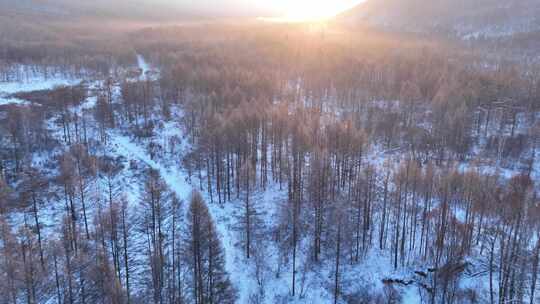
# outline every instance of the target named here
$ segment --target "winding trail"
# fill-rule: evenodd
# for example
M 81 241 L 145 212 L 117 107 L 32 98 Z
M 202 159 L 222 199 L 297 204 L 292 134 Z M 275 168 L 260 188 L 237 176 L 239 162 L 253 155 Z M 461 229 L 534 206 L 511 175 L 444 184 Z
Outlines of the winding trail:
M 237 200 L 220 205 L 216 202 L 211 203 L 207 193 L 204 190 L 202 194 L 205 199 L 210 213 L 215 223 L 225 253 L 226 269 L 234 286 L 238 291 L 238 303 L 249 303 L 251 294 L 258 292 L 259 287 L 254 273 L 255 271 L 253 261 L 247 260 L 242 247 L 238 245 L 239 235 L 237 224 L 238 214 L 241 210 L 242 204 Z M 175 193 L 177 197 L 187 203 L 193 189 L 198 189 L 198 180 L 191 183 L 186 172 L 180 164 L 165 165 L 168 159 L 152 159 L 144 143 L 139 142 L 127 135 L 122 134 L 120 130 L 112 130 L 108 132 L 113 154 L 125 157 L 128 162 L 133 161 L 142 163 L 158 172 L 170 190 Z M 274 184 L 275 188 L 269 187 L 265 192 L 255 193 L 253 199 L 261 203 L 261 208 L 266 214 L 265 219 L 270 225 L 280 217 L 277 207 L 279 201 L 283 201 L 284 192 L 280 190 Z M 289 285 L 290 278 L 284 272 L 280 278 L 276 278 L 274 272 L 270 271 L 265 285 L 266 293 L 264 303 L 275 303 L 277 299 L 283 300 L 282 296 L 290 294 Z M 177 126 L 171 126 L 161 130 L 159 134 L 166 137 L 174 134 L 183 139 L 183 130 Z M 266 258 L 274 264 L 278 263 L 279 255 L 278 248 L 263 248 L 267 254 Z M 130 197 L 135 209 L 140 191 L 138 185 L 126 184 L 132 191 Z M 327 295 L 322 288 L 320 293 L 314 295 L 315 299 L 290 299 L 297 303 L 312 303 L 316 299 L 321 300 Z M 145 73 L 152 70 L 150 66 L 140 54 L 136 58 L 140 69 Z M 180 156 L 190 148 L 182 142 Z M 129 168 L 124 169 L 129 172 Z
M 154 170 L 158 171 L 170 189 L 174 191 L 177 196 L 182 199 L 187 200 L 193 188 L 191 184 L 187 181 L 187 175 L 181 170 L 174 168 L 167 169 L 164 166 L 150 158 L 144 148 L 135 143 L 128 137 L 114 132 L 110 138 L 112 144 L 117 149 L 117 153 L 125 157 L 129 160 L 137 160 L 147 165 Z
M 229 274 L 234 285 L 239 292 L 239 299 L 238 303 L 245 303 L 253 290 L 255 282 L 251 275 L 249 267 L 242 261 L 243 257 L 242 251 L 235 246 L 236 232 L 234 229 L 235 207 L 232 203 L 228 203 L 221 206 L 216 203 L 212 204 L 209 201 L 205 193 L 202 194 L 206 199 L 209 210 L 215 223 L 225 252 L 226 262 L 226 269 Z M 131 140 L 128 136 L 122 135 L 117 131 L 109 131 L 110 142 L 116 151 L 117 155 L 125 157 L 129 162 L 134 160 L 140 162 L 157 171 L 163 179 L 171 191 L 175 193 L 179 199 L 188 202 L 192 191 L 196 188 L 188 180 L 188 176 L 182 169 L 177 166 L 166 167 L 157 161 L 150 158 L 146 149 L 139 144 Z M 137 196 L 131 195 L 131 199 L 135 200 Z

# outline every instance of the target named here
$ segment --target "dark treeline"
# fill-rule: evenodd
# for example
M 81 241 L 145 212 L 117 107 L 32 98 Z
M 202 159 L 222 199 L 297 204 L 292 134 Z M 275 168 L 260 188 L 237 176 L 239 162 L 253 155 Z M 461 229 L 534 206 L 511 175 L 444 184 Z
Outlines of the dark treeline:
M 2 31 L 0 35 L 0 82 L 25 80 L 25 77 L 39 73 L 47 77 L 54 73 L 59 74 L 82 77 L 94 73 L 101 75 L 108 75 L 110 71 L 133 62 L 134 58 L 134 53 L 130 44 L 125 41 L 125 33 L 143 27 L 144 23 L 127 22 L 123 23 L 104 20 L 96 20 L 89 18 L 81 20 L 76 20 L 54 17 L 49 20 L 40 17 L 26 16 L 12 16 L 6 12 L 0 12 L 0 27 Z M 22 64 L 26 66 L 26 70 L 22 71 L 18 67 Z
M 213 221 L 200 193 L 193 193 L 187 207 L 170 190 L 155 170 L 144 172 L 140 209 L 129 209 L 119 176 L 123 162 L 103 155 L 112 129 L 122 129 L 150 143 L 152 159 L 164 159 L 176 154 L 154 137 L 165 120 L 180 123 L 192 147 L 180 161 L 191 181 L 212 205 L 238 204 L 241 242 L 246 258 L 275 276 L 289 276 L 292 297 L 302 297 L 308 291 L 302 282 L 306 272 L 329 269 L 329 287 L 337 303 L 400 303 L 397 285 L 418 284 L 424 303 L 535 303 L 538 298 L 538 268 L 540 256 L 540 216 L 536 179 L 537 115 L 540 97 L 540 77 L 535 68 L 482 60 L 462 51 L 435 47 L 427 41 L 401 41 L 377 32 L 348 33 L 280 26 L 262 26 L 254 32 L 237 26 L 151 29 L 131 34 L 134 47 L 161 68 L 161 78 L 132 81 L 116 77 L 103 82 L 92 110 L 69 111 L 87 96 L 73 87 L 50 91 L 45 111 L 8 105 L 1 121 L 1 214 L 22 211 L 24 225 L 17 230 L 2 217 L 2 301 L 36 303 L 55 298 L 58 303 L 233 303 L 237 295 L 225 270 L 224 252 Z M 413 279 L 398 277 L 385 280 L 385 293 L 371 294 L 368 289 L 350 290 L 341 273 L 354 270 L 373 250 L 385 252 L 393 269 L 414 269 Z M 267 227 L 261 224 L 261 211 L 255 193 L 275 186 L 288 194 L 276 220 Z M 55 203 L 62 212 L 61 221 L 54 225 L 54 236 L 41 236 L 42 210 Z M 280 249 L 278 265 L 262 266 L 261 249 L 270 245 Z M 488 281 L 487 295 L 461 285 L 463 277 Z M 56 154 L 46 168 L 33 168 L 33 156 L 54 149 Z M 264 296 L 264 277 L 257 274 L 260 291 L 251 299 L 255 304 Z M 54 137 L 45 120 L 53 116 L 60 133 Z

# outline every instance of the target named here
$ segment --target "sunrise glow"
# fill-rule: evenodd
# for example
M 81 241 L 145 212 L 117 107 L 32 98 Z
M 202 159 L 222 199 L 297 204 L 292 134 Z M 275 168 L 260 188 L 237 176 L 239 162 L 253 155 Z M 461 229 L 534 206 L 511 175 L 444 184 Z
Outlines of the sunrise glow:
M 317 21 L 322 21 L 331 18 L 363 1 L 343 1 L 321 0 L 296 0 L 292 1 L 287 1 L 284 19 L 288 21 L 294 22 Z

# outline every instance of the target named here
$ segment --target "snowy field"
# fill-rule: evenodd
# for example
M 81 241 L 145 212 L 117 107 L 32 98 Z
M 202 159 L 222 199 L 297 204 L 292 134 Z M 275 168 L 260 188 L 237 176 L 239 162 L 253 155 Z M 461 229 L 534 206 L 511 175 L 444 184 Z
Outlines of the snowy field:
M 18 81 L 13 80 L 0 82 L 0 105 L 11 104 L 27 104 L 26 101 L 12 97 L 12 95 L 19 93 L 30 92 L 44 90 L 48 90 L 58 86 L 67 86 L 76 85 L 80 83 L 82 79 L 67 77 L 63 75 L 53 73 L 49 75 L 44 75 L 43 73 L 29 72 Z M 25 71 L 28 69 L 22 66 L 19 69 Z

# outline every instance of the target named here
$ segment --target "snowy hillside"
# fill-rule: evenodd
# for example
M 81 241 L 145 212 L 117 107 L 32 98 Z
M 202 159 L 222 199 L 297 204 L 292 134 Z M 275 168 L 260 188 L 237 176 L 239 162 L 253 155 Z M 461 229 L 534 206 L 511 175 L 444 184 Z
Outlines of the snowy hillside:
M 535 32 L 540 31 L 540 4 L 536 1 L 512 1 L 492 0 L 470 1 L 435 1 L 413 0 L 400 1 L 388 0 L 371 0 L 362 4 L 341 16 L 345 20 L 352 22 L 365 22 L 386 29 L 427 33 L 436 33 L 450 35 L 454 35 L 467 40 L 474 38 L 502 38 L 521 33 Z

